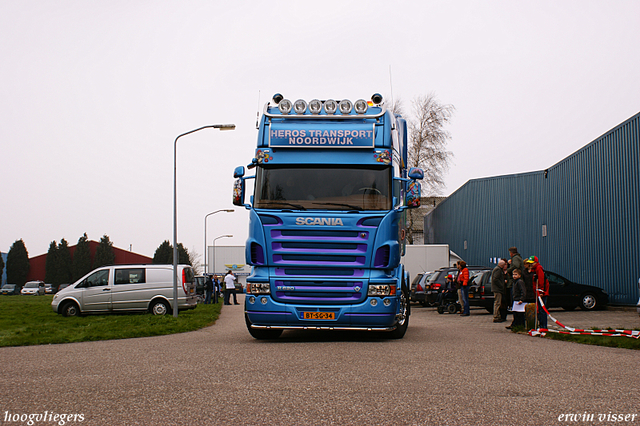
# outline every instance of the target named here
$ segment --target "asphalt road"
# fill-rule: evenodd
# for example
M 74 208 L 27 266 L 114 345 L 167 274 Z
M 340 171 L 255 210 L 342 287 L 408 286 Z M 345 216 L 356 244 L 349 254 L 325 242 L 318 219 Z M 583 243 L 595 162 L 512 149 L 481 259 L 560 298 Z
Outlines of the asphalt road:
M 502 324 L 493 324 L 488 313 L 474 308 L 470 317 L 437 313 L 432 309 L 414 306 L 406 338 L 398 341 L 379 339 L 367 333 L 287 332 L 276 342 L 255 341 L 245 329 L 242 306 L 225 306 L 216 325 L 199 331 L 161 337 L 29 347 L 0 348 L 0 425 L 28 424 L 24 422 L 5 421 L 21 415 L 47 413 L 48 419 L 34 424 L 55 425 L 53 414 L 79 414 L 65 425 L 463 425 L 640 424 L 640 396 L 639 353 L 635 351 L 574 344 L 510 333 Z M 591 327 L 590 321 L 605 321 L 601 326 L 639 326 L 640 320 L 634 311 L 606 311 L 602 313 L 575 312 L 557 312 L 566 325 Z M 563 414 L 594 415 L 594 422 L 558 420 Z M 601 414 L 629 415 L 626 421 L 598 421 Z

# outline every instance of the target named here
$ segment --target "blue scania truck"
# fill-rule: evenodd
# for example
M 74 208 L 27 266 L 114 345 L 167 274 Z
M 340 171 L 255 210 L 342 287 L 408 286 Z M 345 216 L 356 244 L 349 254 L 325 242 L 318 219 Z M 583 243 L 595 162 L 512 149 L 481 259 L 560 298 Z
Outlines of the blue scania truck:
M 254 175 L 246 176 L 245 166 L 235 168 L 234 203 L 250 210 L 249 234 L 246 244 L 246 261 L 253 268 L 246 280 L 245 317 L 249 333 L 256 339 L 275 339 L 286 329 L 359 330 L 383 332 L 390 338 L 402 338 L 407 330 L 410 315 L 409 294 L 409 277 L 400 261 L 405 245 L 407 209 L 419 206 L 421 169 L 407 167 L 407 125 L 405 120 L 386 109 L 381 95 L 375 94 L 370 101 L 331 100 L 291 101 L 277 93 L 266 105 L 259 123 L 256 154 L 247 168 L 256 170 Z M 245 202 L 246 181 L 253 183 L 253 195 Z

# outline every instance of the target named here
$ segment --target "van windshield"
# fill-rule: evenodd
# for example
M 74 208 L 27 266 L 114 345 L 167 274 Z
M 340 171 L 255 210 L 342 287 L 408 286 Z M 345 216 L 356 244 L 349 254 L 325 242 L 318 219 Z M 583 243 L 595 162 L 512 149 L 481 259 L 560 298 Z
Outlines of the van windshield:
M 262 166 L 257 169 L 254 196 L 254 207 L 269 209 L 319 210 L 391 210 L 391 168 L 387 166 L 350 167 L 326 165 L 321 166 L 315 165 L 310 167 L 306 166 Z

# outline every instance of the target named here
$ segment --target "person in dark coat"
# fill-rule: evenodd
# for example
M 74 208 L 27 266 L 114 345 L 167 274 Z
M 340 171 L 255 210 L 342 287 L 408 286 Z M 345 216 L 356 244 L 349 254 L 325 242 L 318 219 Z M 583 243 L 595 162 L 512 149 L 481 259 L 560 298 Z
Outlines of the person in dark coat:
M 491 276 L 491 289 L 494 294 L 493 322 L 504 322 L 506 319 L 506 315 L 507 311 L 504 296 L 506 288 L 506 279 L 504 271 L 506 270 L 507 264 L 502 258 L 493 270 Z
M 210 304 L 214 285 L 210 275 L 208 275 L 205 281 L 205 299 L 204 303 L 206 304 Z
M 513 315 L 514 319 L 511 325 L 506 328 L 510 329 L 517 326 L 525 326 L 525 316 L 524 312 L 520 312 L 515 310 L 516 304 L 521 305 L 526 302 L 524 301 L 525 295 L 525 284 L 522 278 L 522 273 L 520 269 L 514 269 L 513 272 L 514 283 L 513 286 L 513 305 L 514 303 Z

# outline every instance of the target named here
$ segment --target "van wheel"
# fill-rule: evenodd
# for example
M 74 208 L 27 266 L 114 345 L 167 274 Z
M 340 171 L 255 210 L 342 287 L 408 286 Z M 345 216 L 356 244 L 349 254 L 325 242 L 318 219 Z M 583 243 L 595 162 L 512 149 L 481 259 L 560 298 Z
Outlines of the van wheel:
M 65 302 L 62 307 L 61 312 L 63 316 L 68 317 L 75 316 L 79 316 L 80 312 L 79 308 L 77 304 L 73 302 Z
M 163 300 L 155 300 L 157 301 L 153 301 L 150 307 L 150 312 L 154 315 L 165 315 L 170 312 L 171 312 L 171 308 L 167 302 Z

